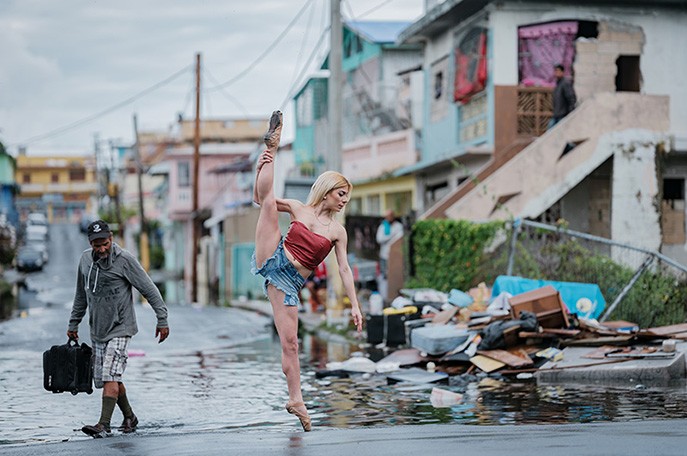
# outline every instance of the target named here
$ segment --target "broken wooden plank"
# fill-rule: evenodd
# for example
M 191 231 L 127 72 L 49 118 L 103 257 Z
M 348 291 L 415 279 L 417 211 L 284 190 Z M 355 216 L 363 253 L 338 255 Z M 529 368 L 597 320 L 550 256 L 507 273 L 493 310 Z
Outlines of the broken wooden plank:
M 625 336 L 612 336 L 592 338 L 583 339 L 567 340 L 562 340 L 560 344 L 567 346 L 590 346 L 613 345 L 613 344 L 620 345 L 627 345 L 633 338 L 632 334 Z
M 544 328 L 543 327 L 542 332 L 546 334 L 550 334 L 570 337 L 574 337 L 578 336 L 581 332 L 580 330 L 561 329 L 549 328 Z
M 511 367 L 520 367 L 529 366 L 533 365 L 533 361 L 529 357 L 525 358 L 515 355 L 509 352 L 504 350 L 478 350 L 477 354 L 482 355 L 500 362 Z
M 661 336 L 662 335 L 671 335 L 679 333 L 687 332 L 687 323 L 678 324 L 658 327 L 650 328 L 644 330 L 653 334 Z

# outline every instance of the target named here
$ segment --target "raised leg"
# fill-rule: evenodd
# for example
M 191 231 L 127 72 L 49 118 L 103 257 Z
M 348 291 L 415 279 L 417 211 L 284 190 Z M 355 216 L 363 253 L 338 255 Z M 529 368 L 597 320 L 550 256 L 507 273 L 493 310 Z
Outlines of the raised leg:
M 269 129 L 264 138 L 267 149 L 261 156 L 258 162 L 256 179 L 254 187 L 254 199 L 261 207 L 256 229 L 255 253 L 257 267 L 262 266 L 265 260 L 273 254 L 277 247 L 281 238 L 278 223 L 278 214 L 275 195 L 273 190 L 274 180 L 274 157 L 279 145 L 282 127 L 282 112 L 274 111 L 270 119 Z

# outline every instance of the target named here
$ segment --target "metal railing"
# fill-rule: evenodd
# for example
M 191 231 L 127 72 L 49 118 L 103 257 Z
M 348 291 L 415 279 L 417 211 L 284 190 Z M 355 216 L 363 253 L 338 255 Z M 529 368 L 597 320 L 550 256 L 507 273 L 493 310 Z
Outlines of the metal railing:
M 615 318 L 640 321 L 650 325 L 666 324 L 683 321 L 687 314 L 687 267 L 657 252 L 585 233 L 567 229 L 563 226 L 555 226 L 528 220 L 517 219 L 511 224 L 510 241 L 502 244 L 501 251 L 507 249 L 506 274 L 539 279 L 591 283 L 597 283 L 609 304 L 599 321 L 605 321 L 612 313 Z

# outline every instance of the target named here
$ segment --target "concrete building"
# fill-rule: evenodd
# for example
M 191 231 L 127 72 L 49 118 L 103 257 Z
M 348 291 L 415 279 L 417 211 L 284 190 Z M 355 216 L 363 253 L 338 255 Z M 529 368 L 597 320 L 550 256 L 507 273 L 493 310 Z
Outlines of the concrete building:
M 184 279 L 167 291 L 171 300 L 179 302 L 191 302 L 191 286 L 193 253 L 192 236 L 194 219 L 198 222 L 201 240 L 197 260 L 197 277 L 198 303 L 222 302 L 227 288 L 224 231 L 224 221 L 238 207 L 250 206 L 252 193 L 251 180 L 246 181 L 245 173 L 252 174 L 246 164 L 250 156 L 256 149 L 267 127 L 267 119 L 203 119 L 201 123 L 201 140 L 198 177 L 198 212 L 193 213 L 193 136 L 192 121 L 180 121 L 173 143 L 169 143 L 165 150 L 163 163 L 166 170 L 160 171 L 167 176 L 167 191 L 166 217 L 169 221 L 164 237 L 166 270 L 170 275 Z M 235 173 L 225 168 L 236 167 Z
M 19 188 L 16 183 L 15 177 L 16 169 L 16 160 L 6 152 L 3 145 L 0 142 L 0 214 L 4 215 L 4 220 L 17 228 L 19 219 L 15 204 L 15 198 Z
M 424 43 L 425 98 L 422 158 L 418 164 L 399 173 L 416 172 L 419 194 L 426 206 L 423 217 L 444 217 L 477 220 L 506 219 L 519 216 L 549 221 L 565 218 L 571 228 L 663 252 L 682 262 L 687 262 L 685 238 L 685 197 L 687 118 L 687 87 L 676 76 L 687 70 L 686 1 L 488 1 L 447 0 L 443 2 L 428 1 L 426 15 L 400 33 L 399 43 Z M 554 63 L 562 63 L 573 80 L 578 97 L 577 109 L 551 129 L 545 129 L 551 114 L 551 76 Z
M 16 181 L 20 187 L 20 192 L 16 199 L 16 206 L 22 220 L 32 211 L 38 211 L 45 212 L 50 221 L 71 222 L 75 223 L 79 221 L 82 213 L 89 211 L 94 203 L 93 196 L 97 194 L 98 190 L 96 179 L 95 159 L 90 156 L 28 156 L 21 153 L 16 159 Z

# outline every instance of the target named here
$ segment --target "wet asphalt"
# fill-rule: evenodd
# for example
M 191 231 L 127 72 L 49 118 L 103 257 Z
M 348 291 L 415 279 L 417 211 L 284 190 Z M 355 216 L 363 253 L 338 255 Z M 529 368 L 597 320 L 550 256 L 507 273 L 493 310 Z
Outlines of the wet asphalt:
M 132 359 L 132 395 L 150 426 L 130 435 L 114 432 L 112 437 L 94 440 L 83 437 L 75 428 L 97 416 L 99 392 L 91 396 L 52 395 L 41 389 L 40 353 L 52 344 L 63 343 L 75 265 L 73 257 L 86 247 L 85 240 L 72 226 L 58 227 L 52 234 L 55 242 L 50 265 L 44 272 L 31 275 L 28 281 L 32 295 L 24 303 L 25 316 L 0 325 L 0 455 L 219 455 L 232 454 L 271 455 L 420 455 L 440 453 L 474 455 L 687 455 L 687 419 L 645 420 L 600 423 L 497 425 L 427 424 L 423 425 L 365 426 L 342 429 L 333 424 L 318 426 L 310 433 L 303 433 L 280 408 L 284 387 L 281 375 L 267 375 L 255 367 L 264 366 L 279 374 L 272 348 L 246 346 L 234 351 L 236 345 L 252 340 L 259 344 L 272 338 L 269 318 L 234 309 L 177 307 L 170 316 L 171 338 L 162 345 L 157 345 L 153 337 L 154 317 L 152 310 L 141 305 L 138 309 L 140 331 L 132 348 L 142 356 Z M 178 412 L 193 407 L 192 416 L 217 415 L 217 422 L 207 419 L 196 427 Z M 183 386 L 176 390 L 168 388 L 170 369 L 176 373 L 173 379 Z M 8 431 L 17 432 L 17 438 L 8 438 Z M 36 438 L 19 441 L 29 433 Z M 265 391 L 253 391 L 256 384 Z M 88 330 L 82 324 L 82 335 Z M 246 383 L 237 385 L 237 378 Z
M 239 431 L 157 436 L 122 435 L 96 440 L 25 446 L 2 447 L 2 454 L 9 456 L 85 456 L 97 455 L 108 456 L 135 455 L 158 456 L 207 455 L 353 455 L 357 456 L 449 454 L 490 456 L 561 455 L 589 456 L 594 455 L 639 455 L 685 456 L 687 447 L 687 420 L 641 421 L 636 422 L 558 425 L 486 426 L 434 425 L 347 429 L 316 429 L 309 433 L 298 432 Z

